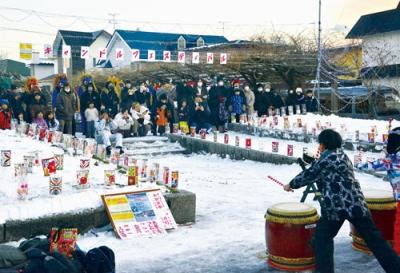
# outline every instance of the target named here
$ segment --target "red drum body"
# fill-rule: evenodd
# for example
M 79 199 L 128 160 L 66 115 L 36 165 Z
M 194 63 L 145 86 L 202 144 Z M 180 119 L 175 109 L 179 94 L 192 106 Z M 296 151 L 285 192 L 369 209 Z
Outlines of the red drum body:
M 311 246 L 310 241 L 314 233 L 319 216 L 315 208 L 310 205 L 303 203 L 296 203 L 281 203 L 275 204 L 269 207 L 265 215 L 266 220 L 265 227 L 265 236 L 268 256 L 267 263 L 272 267 L 280 270 L 293 271 L 301 271 L 315 268 L 315 259 L 314 252 Z
M 392 191 L 380 190 L 366 190 L 363 191 L 365 199 L 371 213 L 371 215 L 377 227 L 381 231 L 383 239 L 387 240 L 390 245 L 393 246 L 394 230 L 394 224 L 396 216 L 396 209 L 397 203 L 394 199 Z M 357 231 L 355 227 L 350 222 L 350 228 L 351 230 L 350 235 L 353 239 L 352 246 L 355 250 L 368 253 L 371 253 L 365 242 Z

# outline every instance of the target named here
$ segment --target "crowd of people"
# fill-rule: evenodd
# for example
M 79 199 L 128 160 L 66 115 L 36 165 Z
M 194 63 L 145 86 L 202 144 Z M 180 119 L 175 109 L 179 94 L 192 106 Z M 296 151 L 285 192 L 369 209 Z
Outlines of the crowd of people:
M 53 93 L 48 95 L 42 92 L 36 79 L 32 77 L 26 81 L 25 92 L 14 85 L 10 89 L 1 94 L 0 129 L 10 129 L 12 117 L 19 122 L 36 123 L 41 127 L 54 129 L 68 134 L 75 135 L 76 127 L 75 123 L 78 115 L 82 134 L 88 138 L 94 138 L 98 141 L 108 144 L 110 138 L 138 137 L 145 136 L 150 132 L 155 136 L 164 134 L 172 131 L 175 123 L 188 134 L 190 128 L 195 128 L 197 133 L 204 128 L 208 134 L 211 131 L 227 132 L 228 122 L 239 122 L 242 116 L 250 116 L 256 112 L 260 115 L 269 115 L 277 109 L 288 106 L 294 107 L 302 105 L 310 112 L 317 112 L 317 102 L 310 89 L 304 94 L 302 88 L 297 88 L 295 93 L 291 89 L 284 100 L 273 88 L 270 83 L 263 84 L 259 83 L 253 87 L 247 82 L 242 83 L 237 78 L 227 81 L 221 77 L 215 77 L 208 82 L 201 78 L 194 79 L 184 75 L 177 82 L 169 79 L 159 83 L 152 83 L 147 80 L 134 82 L 129 80 L 117 81 L 113 78 L 109 79 L 101 89 L 97 87 L 90 74 L 81 75 L 81 85 L 73 87 L 69 84 L 66 74 L 59 74 L 55 80 Z M 107 126 L 100 125 L 104 119 Z

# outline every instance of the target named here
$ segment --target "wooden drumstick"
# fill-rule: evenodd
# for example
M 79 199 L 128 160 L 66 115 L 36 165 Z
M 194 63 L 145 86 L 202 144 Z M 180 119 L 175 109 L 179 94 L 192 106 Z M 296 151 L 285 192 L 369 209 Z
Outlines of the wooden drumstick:
M 315 158 L 316 162 L 319 158 L 320 154 L 320 149 L 318 146 L 317 154 L 316 152 Z
M 269 175 L 268 174 L 268 178 L 280 185 L 283 186 L 284 186 L 284 184 L 276 179 L 272 177 Z M 289 189 L 293 192 L 295 191 L 293 189 Z
M 364 148 L 360 147 L 359 154 L 357 160 L 358 162 L 362 162 L 362 155 L 363 149 Z

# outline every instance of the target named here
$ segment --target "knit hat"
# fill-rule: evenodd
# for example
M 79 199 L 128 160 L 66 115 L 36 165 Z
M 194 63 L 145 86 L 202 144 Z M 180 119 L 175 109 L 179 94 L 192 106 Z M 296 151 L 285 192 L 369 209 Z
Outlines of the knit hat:
M 232 81 L 232 85 L 236 84 L 240 84 L 240 82 L 238 78 L 236 78 Z
M 262 88 L 264 88 L 263 84 L 259 83 L 256 84 L 257 89 L 261 87 Z
M 249 83 L 248 82 L 244 82 L 243 85 L 243 89 L 245 86 L 249 86 Z
M 309 89 L 305 92 L 308 93 L 306 94 L 313 93 L 313 91 Z
M 297 88 L 296 89 L 296 94 L 298 92 L 302 93 L 302 89 L 303 88 L 299 87 Z
M 270 83 L 266 83 L 265 85 L 265 89 L 269 89 L 270 91 L 271 87 Z

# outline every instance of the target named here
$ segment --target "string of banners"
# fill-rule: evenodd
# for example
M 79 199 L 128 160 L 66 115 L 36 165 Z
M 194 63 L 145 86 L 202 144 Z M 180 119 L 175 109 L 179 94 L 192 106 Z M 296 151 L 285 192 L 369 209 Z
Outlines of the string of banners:
M 140 60 L 140 49 L 133 49 L 129 52 L 125 52 L 123 48 L 115 48 L 115 57 L 116 61 L 122 61 L 126 58 L 131 58 L 132 62 Z M 171 56 L 171 51 L 163 51 L 163 60 L 156 60 L 156 50 L 147 50 L 148 55 L 147 60 L 150 61 L 158 61 L 169 62 L 173 61 Z M 189 57 L 185 51 L 178 51 L 177 58 L 176 62 L 181 63 L 185 63 Z M 71 46 L 67 45 L 62 45 L 62 58 L 71 58 Z M 107 60 L 108 51 L 107 48 L 99 48 L 97 54 L 99 60 Z M 216 58 L 218 58 L 217 54 L 210 52 L 206 52 L 206 64 L 213 64 Z M 196 64 L 200 63 L 200 52 L 192 52 L 191 57 L 192 64 Z M 85 59 L 89 58 L 89 47 L 83 46 L 81 48 L 81 58 Z M 227 53 L 219 53 L 219 64 L 227 64 Z M 52 50 L 51 45 L 45 45 L 44 48 L 45 57 L 50 55 Z

